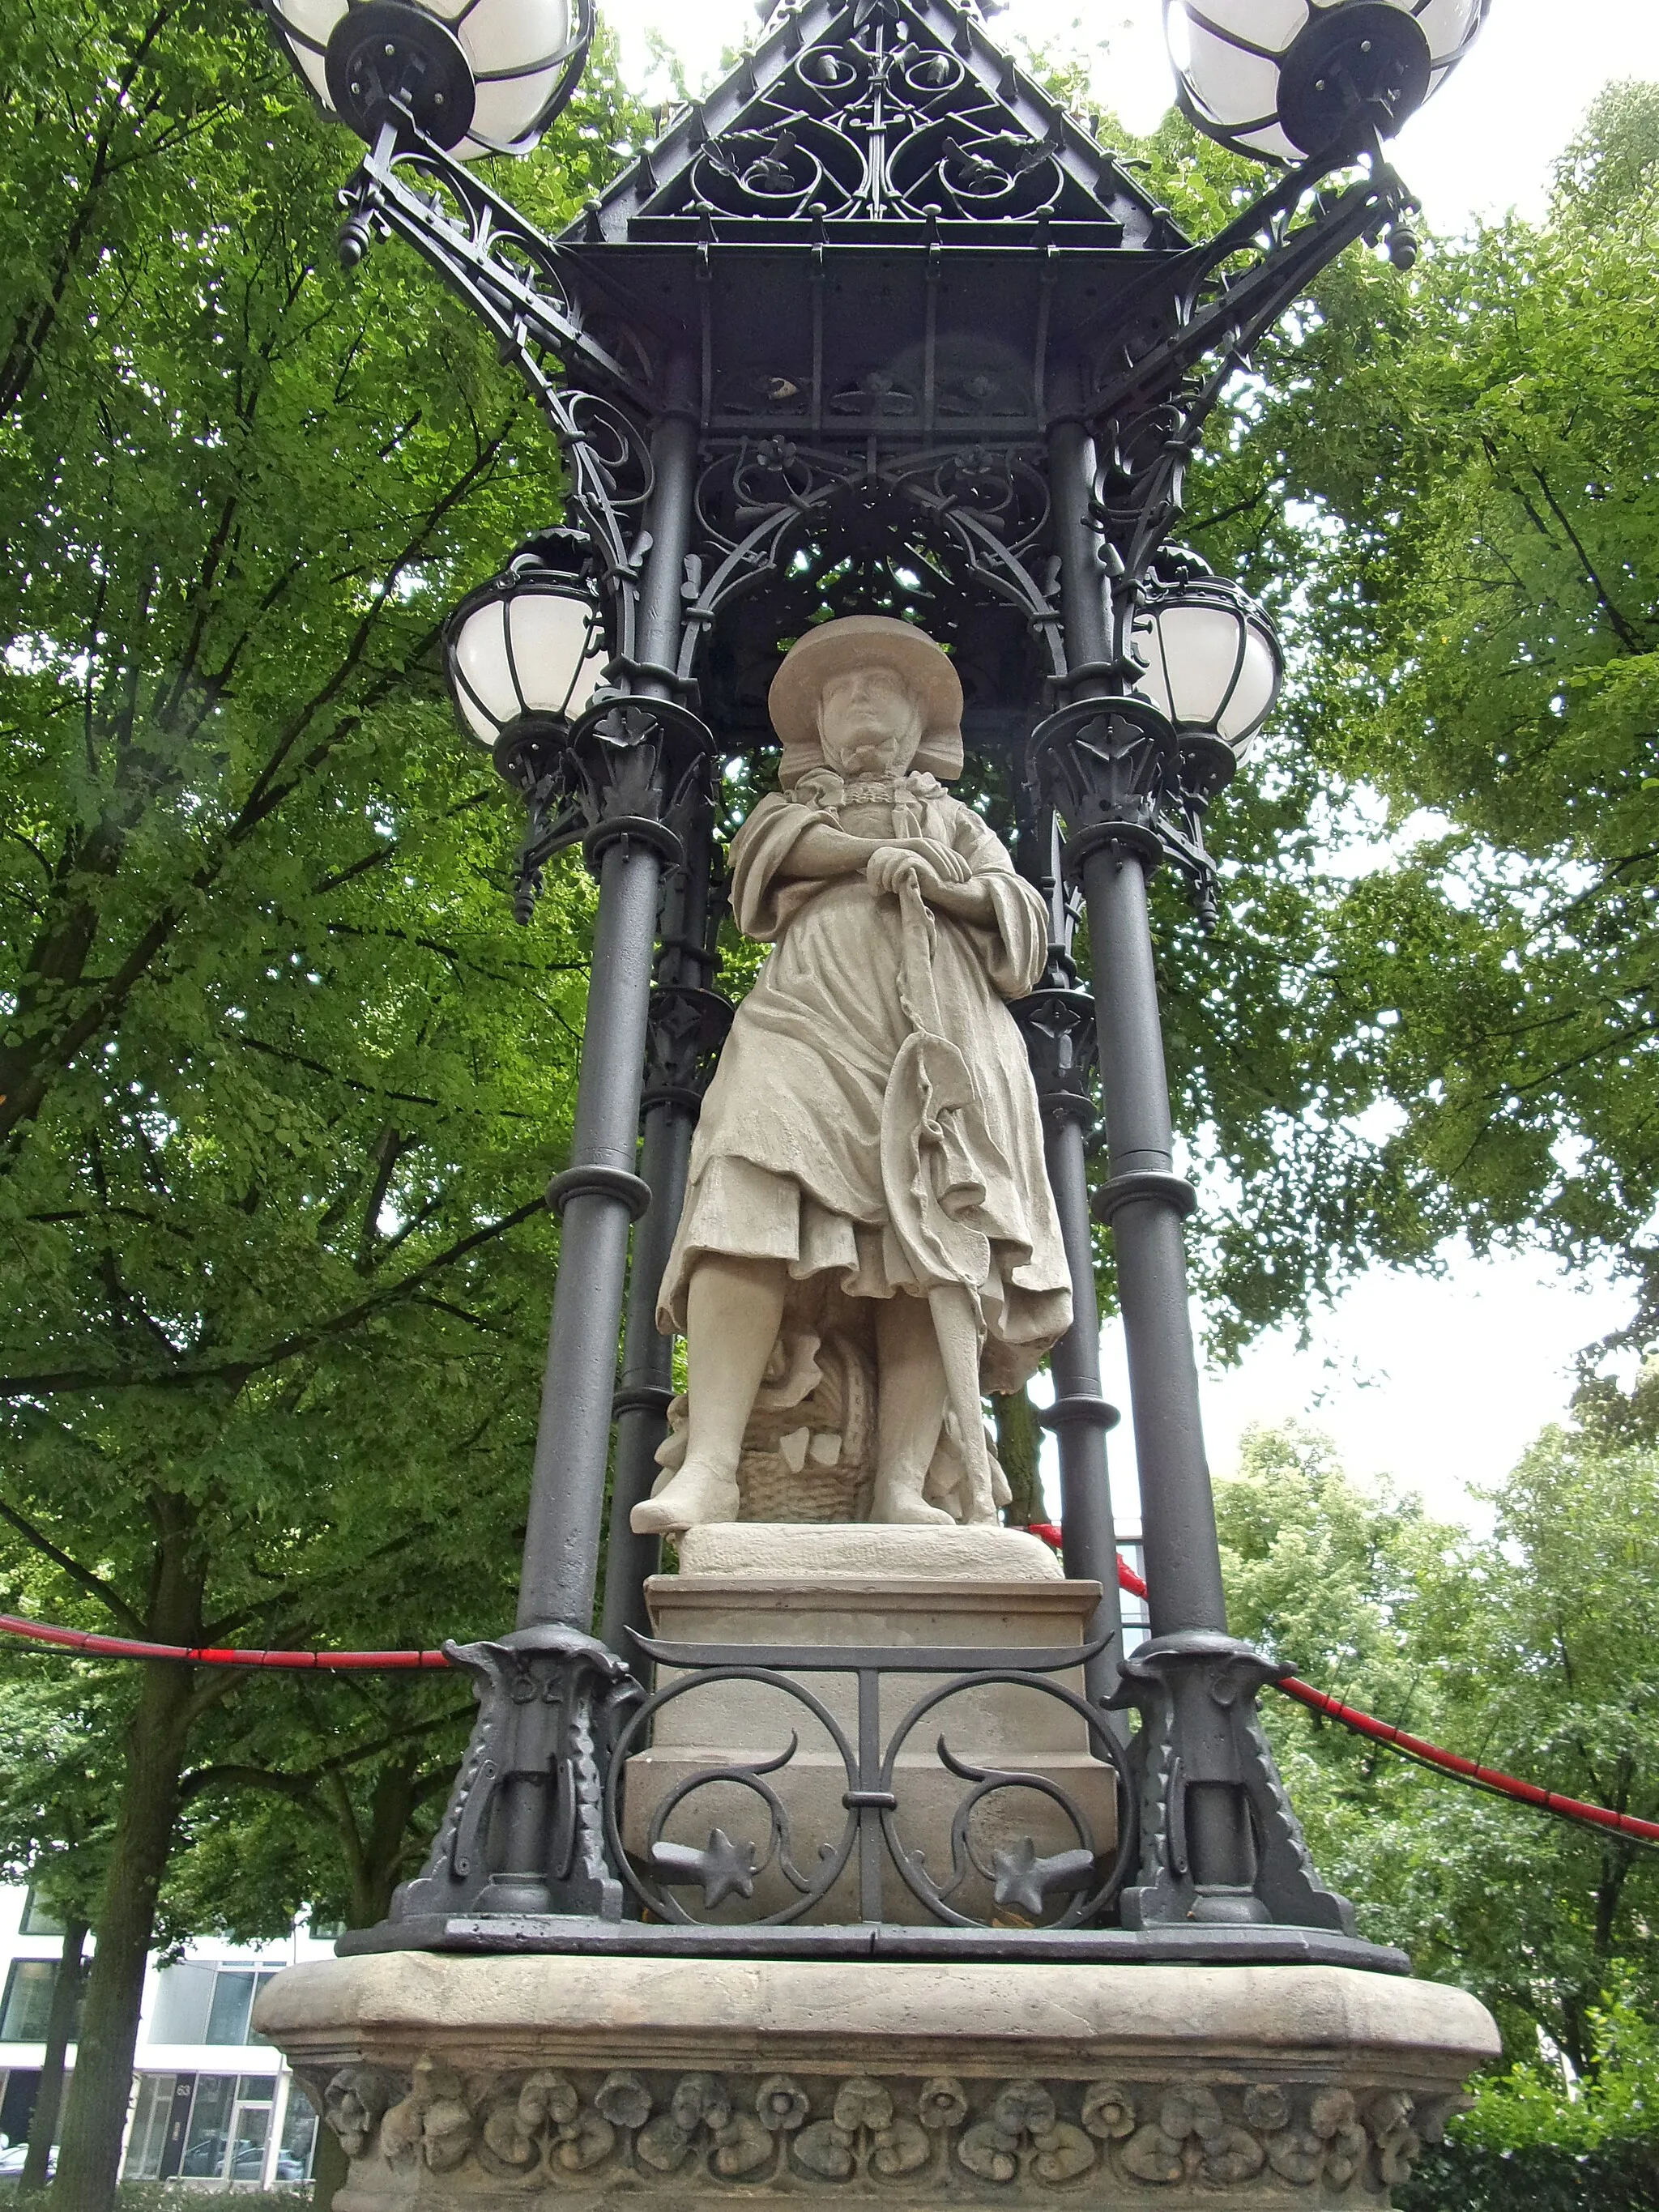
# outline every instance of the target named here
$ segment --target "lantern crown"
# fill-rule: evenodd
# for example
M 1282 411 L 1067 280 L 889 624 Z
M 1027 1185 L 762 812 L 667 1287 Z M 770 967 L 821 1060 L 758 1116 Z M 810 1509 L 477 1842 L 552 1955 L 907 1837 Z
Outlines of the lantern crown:
M 1197 127 L 1231 149 L 1255 158 L 1291 163 L 1340 147 L 1351 154 L 1361 150 L 1366 136 L 1389 137 L 1428 99 L 1471 46 L 1484 21 L 1491 0 L 1164 0 L 1165 27 L 1183 110 Z
M 468 161 L 485 154 L 529 152 L 568 101 L 579 80 L 593 32 L 592 0 L 263 0 L 264 11 L 289 62 L 321 107 L 371 143 L 384 131 L 417 136 Z

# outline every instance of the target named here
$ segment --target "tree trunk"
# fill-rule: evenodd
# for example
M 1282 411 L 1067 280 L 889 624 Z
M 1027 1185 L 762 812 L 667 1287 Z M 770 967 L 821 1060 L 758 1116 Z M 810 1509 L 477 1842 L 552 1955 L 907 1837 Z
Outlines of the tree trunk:
M 430 1779 L 420 1776 L 418 1753 L 401 1761 L 384 1766 L 376 1777 L 371 1796 L 368 1832 L 352 1868 L 352 1924 L 361 1927 L 374 1926 L 389 1917 L 393 1893 L 404 1871 L 410 1842 L 410 1824 L 421 1803 L 432 1794 Z
M 88 1981 L 76 2066 L 70 2080 L 59 2160 L 51 2198 L 52 2212 L 112 2212 L 133 2081 L 133 2061 L 155 1914 L 180 1803 L 180 1782 L 191 1723 L 197 1714 L 193 1668 L 173 1662 L 147 1662 L 138 1705 L 128 1733 L 126 1759 L 106 1877 L 94 1919 L 96 1946 Z M 201 1643 L 203 1575 L 195 1556 L 191 1509 L 185 1499 L 163 1494 L 153 1500 L 161 1528 L 148 1630 L 155 1640 L 189 1646 Z
M 348 2181 L 349 2163 L 343 2143 L 327 2123 L 319 2118 L 313 2169 L 312 2212 L 331 2212 L 335 2194 Z
M 999 1458 L 1012 1497 L 1006 1512 L 1009 1526 L 1024 1527 L 1042 1516 L 1042 1498 L 1039 1472 L 1041 1431 L 1035 1409 L 1024 1387 L 1019 1391 L 992 1397 Z
M 191 1670 L 177 1665 L 152 1662 L 129 1735 L 127 1760 L 106 1884 L 97 1908 L 96 1947 L 88 1984 L 76 2067 L 70 2081 L 60 2156 L 52 2200 L 53 2212 L 108 2212 L 113 2200 L 131 2088 L 134 2052 L 157 1898 L 167 1863 L 179 1802 L 179 1783 L 188 1731 Z
M 336 1819 L 351 1880 L 350 1926 L 372 1927 L 386 1917 L 408 1847 L 410 1822 L 421 1802 L 432 1793 L 432 1778 L 416 1776 L 417 1757 L 382 1767 L 374 1784 L 367 1835 L 362 1832 L 344 1782 L 337 1782 L 334 1800 Z M 342 2143 L 325 2121 L 319 2121 L 313 2170 L 312 2212 L 330 2212 L 335 2195 L 349 2179 L 349 2161 Z
M 27 2150 L 17 2191 L 20 2198 L 40 2192 L 46 2187 L 51 2149 L 57 2130 L 64 2084 L 67 2045 L 72 2038 L 81 1986 L 87 1922 L 71 1916 L 65 1920 L 59 1963 L 49 2012 L 40 2081 L 27 2136 Z

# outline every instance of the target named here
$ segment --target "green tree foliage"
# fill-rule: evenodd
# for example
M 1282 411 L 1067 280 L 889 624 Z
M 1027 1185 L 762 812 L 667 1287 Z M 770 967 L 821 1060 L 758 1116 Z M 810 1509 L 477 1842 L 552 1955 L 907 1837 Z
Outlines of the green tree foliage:
M 1426 2154 L 1397 2201 L 1402 2212 L 1650 2212 L 1659 2203 L 1659 2045 L 1651 2015 L 1625 1996 L 1593 2013 L 1594 2071 L 1570 2087 L 1560 2066 L 1542 2057 L 1519 2063 L 1505 2074 L 1477 2083 L 1470 2110 L 1453 2120 L 1446 2142 Z
M 1622 86 L 1605 94 L 1564 161 L 1548 220 L 1434 241 L 1409 278 L 1362 247 L 1350 251 L 1267 340 L 1209 426 L 1176 532 L 1272 608 L 1290 647 L 1291 680 L 1273 734 L 1212 816 L 1225 894 L 1219 930 L 1202 937 L 1171 880 L 1159 884 L 1159 955 L 1176 1124 L 1192 1146 L 1207 1203 L 1193 1255 L 1218 1352 L 1237 1354 L 1261 1328 L 1296 1316 L 1371 1262 L 1431 1267 L 1444 1240 L 1546 1242 L 1569 1261 L 1608 1255 L 1643 1279 L 1659 1173 L 1652 1091 L 1656 811 L 1652 653 L 1659 597 L 1650 308 L 1659 270 L 1659 88 Z M 1094 108 L 1083 61 L 1036 57 L 1053 88 L 1110 144 L 1123 147 L 1193 237 L 1208 236 L 1262 186 L 1261 172 L 1206 143 L 1176 116 L 1139 143 Z
M 1398 2212 L 1659 2212 L 1659 2183 L 1650 2143 L 1622 2142 L 1588 2154 L 1535 2144 L 1519 2153 L 1450 2142 L 1423 2154 L 1408 2185 L 1394 2196 Z
M 1419 1736 L 1570 1795 L 1653 1819 L 1659 1814 L 1659 1689 L 1653 1674 L 1655 1580 L 1659 1571 L 1659 1369 L 1626 1395 L 1604 1383 L 1583 1395 L 1572 1427 L 1547 1430 L 1496 1493 L 1489 1538 L 1429 1522 L 1414 1499 L 1347 1480 L 1327 1439 L 1296 1426 L 1249 1436 L 1237 1480 L 1218 1486 L 1218 1504 L 1234 1627 L 1322 1687 Z M 1401 2197 L 1405 2212 L 1521 2212 L 1521 2208 L 1639 2207 L 1659 2201 L 1658 1852 L 1603 1832 L 1571 1826 L 1446 1779 L 1271 1693 L 1263 1715 L 1321 1872 L 1358 1904 L 1362 1933 L 1406 1948 L 1418 1972 L 1469 1986 L 1494 2010 L 1505 2033 L 1504 2069 L 1477 2083 L 1474 2104 Z
M 1484 1540 L 1427 1522 L 1415 1504 L 1349 1484 L 1322 1440 L 1295 1431 L 1257 1434 L 1248 1443 L 1238 1480 L 1219 1486 L 1218 1504 L 1236 1626 L 1310 1680 L 1399 1727 L 1564 1793 L 1650 1820 L 1659 1817 L 1659 1451 L 1650 1443 L 1611 1443 L 1596 1420 L 1547 1431 L 1493 1497 L 1494 1532 Z M 1267 1717 L 1290 1787 L 1326 1877 L 1358 1900 L 1365 1932 L 1408 1948 L 1419 1971 L 1472 1986 L 1498 2015 L 1511 2058 L 1535 2059 L 1541 2034 L 1587 2076 L 1600 2064 L 1610 2008 L 1627 1999 L 1650 2019 L 1659 2006 L 1659 1855 L 1614 1833 L 1568 1825 L 1431 1774 L 1284 1699 L 1269 1698 Z
M 453 599 L 559 505 L 556 455 L 480 331 L 397 251 L 348 282 L 331 250 L 348 144 L 313 117 L 252 14 L 222 0 L 49 8 L 24 2 L 0 24 L 0 1242 L 8 1295 L 0 1321 L 0 1510 L 12 1579 L 43 1612 L 158 1640 L 406 1644 L 498 1626 L 509 1608 L 555 1237 L 539 1194 L 566 1147 L 590 896 L 576 871 L 558 878 L 537 931 L 515 933 L 501 900 L 508 814 L 496 779 L 452 730 L 434 647 Z M 171 1843 L 183 1830 L 191 1868 L 238 1925 L 320 1887 L 369 1911 L 406 1856 L 457 1700 L 453 1681 L 328 1689 L 155 1666 L 94 1690 L 99 1763 L 120 1773 L 58 2197 L 76 2209 L 106 2201 L 125 2108 L 138 1990 Z M 603 54 L 541 161 L 514 171 L 514 188 L 548 221 L 562 220 L 593 187 L 633 119 Z M 258 1907 L 231 1894 L 237 1866 L 262 1880 L 277 1848 L 212 1850 L 216 1812 L 242 1784 L 317 1838 Z
M 1454 1223 L 1475 1240 L 1542 1235 L 1567 1259 L 1611 1252 L 1639 1272 L 1651 1266 L 1648 1226 L 1659 1191 L 1659 1128 L 1652 1112 L 1659 867 L 1659 508 L 1653 463 L 1658 389 L 1649 330 L 1659 257 L 1659 88 L 1622 86 L 1606 94 L 1562 164 L 1547 221 L 1482 230 L 1468 245 L 1436 244 L 1410 280 L 1352 254 L 1321 282 L 1316 305 L 1262 350 L 1261 386 L 1243 394 L 1233 449 L 1218 471 L 1271 569 L 1298 671 L 1284 727 L 1305 756 L 1285 773 L 1373 795 L 1395 839 L 1338 866 L 1304 851 L 1266 894 L 1290 902 L 1297 1006 L 1335 1019 L 1328 1048 L 1309 1055 L 1314 1085 L 1346 1064 L 1355 1079 L 1329 1094 L 1342 1112 L 1388 1101 L 1370 1145 L 1387 1208 L 1376 1234 L 1424 1249 Z

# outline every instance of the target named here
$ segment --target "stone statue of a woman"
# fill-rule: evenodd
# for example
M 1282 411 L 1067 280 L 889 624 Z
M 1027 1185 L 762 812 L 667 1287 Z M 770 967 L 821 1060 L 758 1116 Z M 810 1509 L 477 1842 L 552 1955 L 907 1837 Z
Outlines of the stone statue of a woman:
M 757 1405 L 808 1401 L 839 1346 L 837 1433 L 811 1440 L 839 1450 L 854 1369 L 874 1375 L 870 1468 L 858 1515 L 878 1522 L 994 1521 L 1000 1477 L 987 1443 L 979 1393 L 1017 1388 L 1071 1321 L 1069 1275 L 1044 1164 L 1036 1099 L 1020 1034 L 1006 1003 L 1033 988 L 1047 956 L 1045 904 L 981 819 L 943 788 L 962 769 L 961 686 L 947 655 L 911 624 L 861 615 L 814 628 L 783 659 L 768 701 L 782 746 L 779 793 L 761 801 L 732 844 L 732 914 L 740 930 L 774 946 L 733 1022 L 696 1133 L 684 1207 L 662 1286 L 658 1324 L 688 1339 L 687 1401 L 656 1492 L 632 1513 L 636 1531 L 668 1533 L 740 1516 L 739 1464 Z

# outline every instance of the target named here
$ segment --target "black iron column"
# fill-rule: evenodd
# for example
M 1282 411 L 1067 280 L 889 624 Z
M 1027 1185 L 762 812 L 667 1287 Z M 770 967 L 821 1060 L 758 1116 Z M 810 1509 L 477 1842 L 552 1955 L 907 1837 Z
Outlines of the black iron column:
M 661 870 L 678 849 L 666 823 L 659 757 L 654 821 L 638 811 L 641 797 L 625 781 L 596 795 L 598 817 L 586 841 L 590 863 L 599 870 L 599 896 L 570 1166 L 550 1187 L 550 1202 L 562 1212 L 562 1246 L 543 1393 L 518 1618 L 520 1627 L 550 1620 L 587 1629 L 592 1611 L 629 1226 L 650 1202 L 650 1189 L 635 1170 Z M 641 582 L 636 696 L 646 700 L 672 697 L 695 483 L 697 434 L 690 363 L 685 361 L 672 372 L 670 401 L 652 441 L 655 483 L 647 520 L 651 542 Z
M 1051 484 L 1071 697 L 1032 737 L 1033 765 L 1070 831 L 1066 859 L 1085 893 L 1109 1172 L 1097 1206 L 1111 1231 L 1131 1383 L 1153 1639 L 1125 1664 L 1120 1697 L 1142 1715 L 1135 1748 L 1142 1783 L 1140 1880 L 1121 1899 L 1126 1926 L 1204 1923 L 1224 1955 L 1229 1929 L 1272 1920 L 1352 1932 L 1352 1909 L 1318 1882 L 1260 1726 L 1254 1694 L 1275 1668 L 1228 1635 L 1213 1502 L 1203 1443 L 1182 1226 L 1194 1205 L 1191 1186 L 1174 1173 L 1170 1108 L 1147 902 L 1147 878 L 1162 858 L 1157 810 L 1175 765 L 1175 734 L 1162 718 L 1125 694 L 1133 671 L 1119 666 L 1106 617 L 1106 571 L 1093 503 L 1094 453 L 1082 416 L 1064 409 L 1048 434 Z
M 1049 1354 L 1054 1401 L 1038 1418 L 1057 1435 L 1065 1568 L 1068 1579 L 1099 1581 L 1103 1596 L 1087 1632 L 1091 1644 L 1109 1636 L 1110 1646 L 1085 1668 L 1085 1687 L 1092 1701 L 1103 1702 L 1115 1691 L 1123 1653 L 1116 1540 L 1104 1438 L 1120 1416 L 1102 1394 L 1099 1348 L 1100 1324 L 1085 1161 L 1085 1133 L 1095 1118 L 1088 1075 L 1094 1060 L 1094 1009 L 1087 994 L 1079 989 L 1069 957 L 1056 944 L 1038 989 L 1016 1006 L 1031 1062 L 1044 1128 L 1045 1162 L 1065 1243 L 1073 1286 L 1073 1322 Z
M 630 685 L 624 698 L 599 697 L 571 728 L 566 767 L 590 823 L 584 847 L 600 882 L 570 1164 L 548 1190 L 562 1224 L 515 1632 L 503 1638 L 449 1650 L 473 1680 L 481 1708 L 465 1759 L 422 1874 L 399 1889 L 392 1910 L 398 1942 L 442 1942 L 457 1917 L 492 1920 L 558 1913 L 618 1920 L 624 1894 L 605 1852 L 601 1805 L 605 1753 L 624 1709 L 641 1694 L 621 1657 L 591 1634 L 629 1229 L 652 1200 L 635 1164 L 659 895 L 664 870 L 684 857 L 669 817 L 675 782 L 688 789 L 705 778 L 706 732 L 675 698 L 684 562 L 690 539 L 697 455 L 694 369 L 678 362 L 651 445 L 654 485 L 644 520 L 649 548 L 641 582 L 638 659 L 617 669 Z
M 731 1018 L 730 1005 L 708 987 L 718 963 L 709 946 L 714 865 L 713 789 L 701 781 L 690 798 L 680 828 L 684 859 L 665 887 L 661 951 L 652 1001 L 639 1171 L 651 1190 L 651 1203 L 634 1234 L 621 1382 L 615 1401 L 617 1431 L 607 1546 L 602 1639 L 625 1660 L 634 1654 L 629 1631 L 649 1632 L 643 1584 L 659 1565 L 659 1538 L 635 1534 L 629 1519 L 633 1507 L 649 1495 L 658 1472 L 654 1454 L 665 1437 L 672 1389 L 672 1343 L 656 1328 L 656 1300 L 684 1200 L 692 1138 L 708 1075 Z
M 1153 1635 L 1188 1627 L 1226 1631 L 1213 1507 L 1202 1437 L 1182 1224 L 1194 1204 L 1191 1186 L 1174 1175 L 1168 1096 L 1146 899 L 1146 876 L 1162 855 L 1148 828 L 1134 821 L 1098 823 L 1082 831 L 1074 820 L 1068 857 L 1079 872 L 1087 906 L 1103 1101 L 1109 1151 L 1109 1178 L 1100 1200 L 1110 1224 L 1128 1359 Z M 1056 421 L 1050 431 L 1051 487 L 1061 570 L 1062 611 L 1073 702 L 1115 692 L 1098 532 L 1091 516 L 1092 449 L 1080 419 Z

